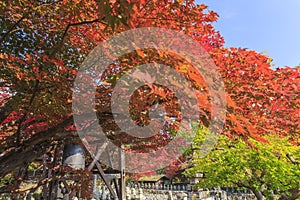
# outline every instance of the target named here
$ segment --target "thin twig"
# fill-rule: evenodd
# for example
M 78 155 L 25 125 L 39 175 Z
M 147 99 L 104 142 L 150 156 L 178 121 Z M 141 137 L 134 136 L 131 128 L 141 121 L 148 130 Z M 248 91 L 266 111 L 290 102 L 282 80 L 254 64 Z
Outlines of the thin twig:
M 2 36 L 0 40 L 0 44 L 2 44 L 2 43 L 9 34 L 14 30 L 16 26 L 20 23 L 26 18 L 24 14 L 9 30 Z
M 89 21 L 84 21 L 70 24 L 69 23 L 65 29 L 60 41 L 54 48 L 50 54 L 50 57 L 52 57 L 61 46 L 62 45 L 67 34 L 67 33 L 72 26 L 78 26 L 87 24 L 91 24 L 97 22 L 101 23 L 107 26 L 107 24 L 103 22 L 103 19 L 96 19 Z

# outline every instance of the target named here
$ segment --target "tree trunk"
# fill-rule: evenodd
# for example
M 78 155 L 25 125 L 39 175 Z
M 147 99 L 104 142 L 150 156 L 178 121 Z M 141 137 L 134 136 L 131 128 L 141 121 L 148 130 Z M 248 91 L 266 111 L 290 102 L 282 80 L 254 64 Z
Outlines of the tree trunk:
M 298 188 L 293 188 L 295 189 L 290 189 L 289 191 L 291 194 L 291 196 L 289 196 L 285 193 L 283 193 L 279 199 L 280 200 L 297 200 L 300 196 L 300 189 Z
M 251 189 L 252 191 L 255 195 L 257 199 L 258 200 L 265 200 L 266 199 L 264 195 L 262 194 L 263 193 L 255 189 Z

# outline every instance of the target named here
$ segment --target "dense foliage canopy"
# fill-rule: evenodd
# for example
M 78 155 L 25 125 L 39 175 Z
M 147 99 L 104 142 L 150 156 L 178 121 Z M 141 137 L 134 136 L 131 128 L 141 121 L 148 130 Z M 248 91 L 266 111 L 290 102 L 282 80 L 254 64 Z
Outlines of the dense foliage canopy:
M 299 92 L 299 69 L 293 68 L 271 69 L 271 58 L 251 50 L 239 48 L 225 48 L 223 39 L 219 32 L 215 30 L 212 24 L 218 17 L 217 13 L 208 10 L 206 4 L 196 5 L 193 0 L 180 1 L 166 0 L 159 1 L 151 0 L 142 1 L 128 0 L 115 1 L 97 0 L 56 0 L 38 1 L 17 0 L 13 1 L 2 1 L 0 11 L 1 15 L 0 22 L 1 43 L 0 56 L 1 61 L 0 76 L 0 143 L 0 161 L 1 165 L 0 176 L 4 176 L 18 167 L 24 166 L 51 149 L 57 143 L 75 136 L 72 112 L 72 89 L 75 77 L 82 61 L 97 44 L 120 32 L 134 28 L 147 27 L 151 26 L 171 29 L 185 33 L 203 46 L 211 56 L 217 66 L 225 84 L 227 107 L 225 111 L 226 119 L 222 134 L 230 138 L 240 137 L 250 145 L 255 145 L 249 138 L 264 142 L 269 140 L 263 137 L 266 134 L 275 134 L 281 136 L 285 136 L 297 146 L 299 142 L 299 117 L 300 113 Z M 192 67 L 188 66 L 186 71 L 182 71 L 194 85 L 198 89 L 203 87 L 204 94 L 198 96 L 198 104 L 204 114 L 200 117 L 200 123 L 207 126 L 210 120 L 210 112 L 209 97 L 201 76 L 192 76 Z M 144 63 L 150 58 L 159 63 L 164 57 L 152 50 L 147 50 L 145 57 L 139 50 L 127 55 L 127 61 L 120 66 L 125 68 L 129 64 L 133 66 Z M 105 103 L 96 109 L 99 114 L 109 111 L 109 95 L 111 89 L 106 89 L 98 93 Z M 115 66 L 111 65 L 103 79 L 111 87 L 116 79 Z M 166 96 L 167 90 L 157 90 L 146 88 L 150 94 L 156 94 L 149 99 L 158 96 Z M 169 64 L 179 69 L 184 62 L 175 60 L 168 60 Z M 171 101 L 176 102 L 174 97 Z M 144 100 L 142 95 L 140 101 Z

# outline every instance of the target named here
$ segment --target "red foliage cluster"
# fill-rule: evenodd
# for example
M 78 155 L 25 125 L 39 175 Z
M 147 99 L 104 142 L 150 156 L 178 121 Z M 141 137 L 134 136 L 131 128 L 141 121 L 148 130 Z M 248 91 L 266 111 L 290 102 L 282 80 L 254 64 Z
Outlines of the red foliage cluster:
M 115 34 L 131 28 L 147 27 L 152 26 L 171 29 L 185 33 L 199 43 L 208 51 L 218 68 L 224 81 L 227 99 L 226 122 L 222 133 L 230 137 L 242 136 L 246 140 L 250 137 L 263 142 L 262 135 L 270 133 L 289 137 L 295 144 L 299 144 L 299 115 L 300 111 L 299 94 L 300 83 L 299 68 L 285 68 L 274 70 L 270 69 L 271 59 L 254 51 L 238 48 L 223 48 L 224 41 L 219 32 L 215 30 L 211 23 L 219 18 L 215 12 L 207 10 L 205 5 L 196 5 L 193 0 L 188 0 L 183 3 L 169 0 L 117 1 L 102 1 L 90 0 L 74 1 L 62 0 L 45 4 L 31 1 L 9 1 L 5 2 L 4 16 L 6 20 L 4 27 L 6 33 L 1 39 L 5 47 L 0 52 L 1 65 L 0 72 L 1 127 L 0 136 L 3 145 L 7 142 L 4 135 L 11 135 L 10 139 L 20 138 L 19 142 L 25 143 L 30 136 L 55 126 L 71 116 L 72 91 L 73 83 L 81 62 L 96 45 Z M 187 76 L 196 87 L 206 87 L 201 76 L 194 75 L 192 66 L 187 66 L 186 72 L 180 70 L 180 65 L 185 64 L 183 61 L 169 60 L 168 64 Z M 121 60 L 123 66 L 129 65 L 134 66 L 147 61 L 150 57 L 144 56 L 138 51 L 128 55 L 126 63 Z M 209 96 L 207 93 L 202 95 L 197 94 L 199 106 L 205 111 L 203 115 L 206 120 L 210 118 L 210 106 L 207 102 Z M 98 112 L 106 112 L 110 104 L 108 96 L 112 88 L 105 88 L 97 97 L 102 98 L 105 103 L 96 108 Z M 117 76 L 116 67 L 112 65 L 106 72 L 107 76 L 102 78 L 111 86 L 113 83 L 111 77 Z M 172 94 L 166 90 L 157 90 L 153 88 L 152 95 L 167 98 Z M 150 58 L 161 62 L 166 55 L 151 52 Z M 73 125 L 68 124 L 67 130 L 76 130 Z M 142 102 L 144 97 L 140 96 Z

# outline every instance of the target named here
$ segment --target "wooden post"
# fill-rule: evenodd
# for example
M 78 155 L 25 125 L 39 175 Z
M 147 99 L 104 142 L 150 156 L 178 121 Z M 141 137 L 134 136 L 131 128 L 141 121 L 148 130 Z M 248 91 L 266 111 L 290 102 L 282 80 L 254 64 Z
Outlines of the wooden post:
M 119 191 L 119 187 L 117 178 L 114 178 L 113 181 L 113 183 L 115 187 L 117 196 L 118 196 L 118 199 L 122 198 L 119 196 L 121 196 L 121 192 Z M 113 164 L 111 158 L 109 154 L 109 146 L 107 146 L 106 151 L 107 156 L 109 161 L 109 166 L 110 164 L 111 168 L 113 168 Z
M 51 182 L 49 184 L 49 195 L 48 199 L 53 199 L 57 198 L 58 186 L 58 179 L 56 177 L 56 173 L 53 169 L 58 165 L 62 165 L 62 153 L 61 144 L 57 144 L 55 148 L 54 155 L 52 163 L 52 167 L 48 174 L 51 173 L 50 175 L 52 178 Z
M 47 159 L 45 154 L 44 153 L 42 160 L 43 158 L 43 165 L 42 163 L 43 167 L 43 176 L 41 177 L 46 178 L 48 174 L 47 173 L 47 162 L 46 158 Z M 44 198 L 45 200 L 48 199 L 48 191 L 49 193 L 47 184 L 46 182 L 43 186 L 42 193 L 43 200 Z
M 123 148 L 125 146 L 121 145 L 121 148 L 119 150 L 119 154 L 120 160 L 119 165 L 120 163 L 120 191 L 119 189 L 120 193 L 120 200 L 126 200 L 126 188 L 125 171 L 125 154 Z

